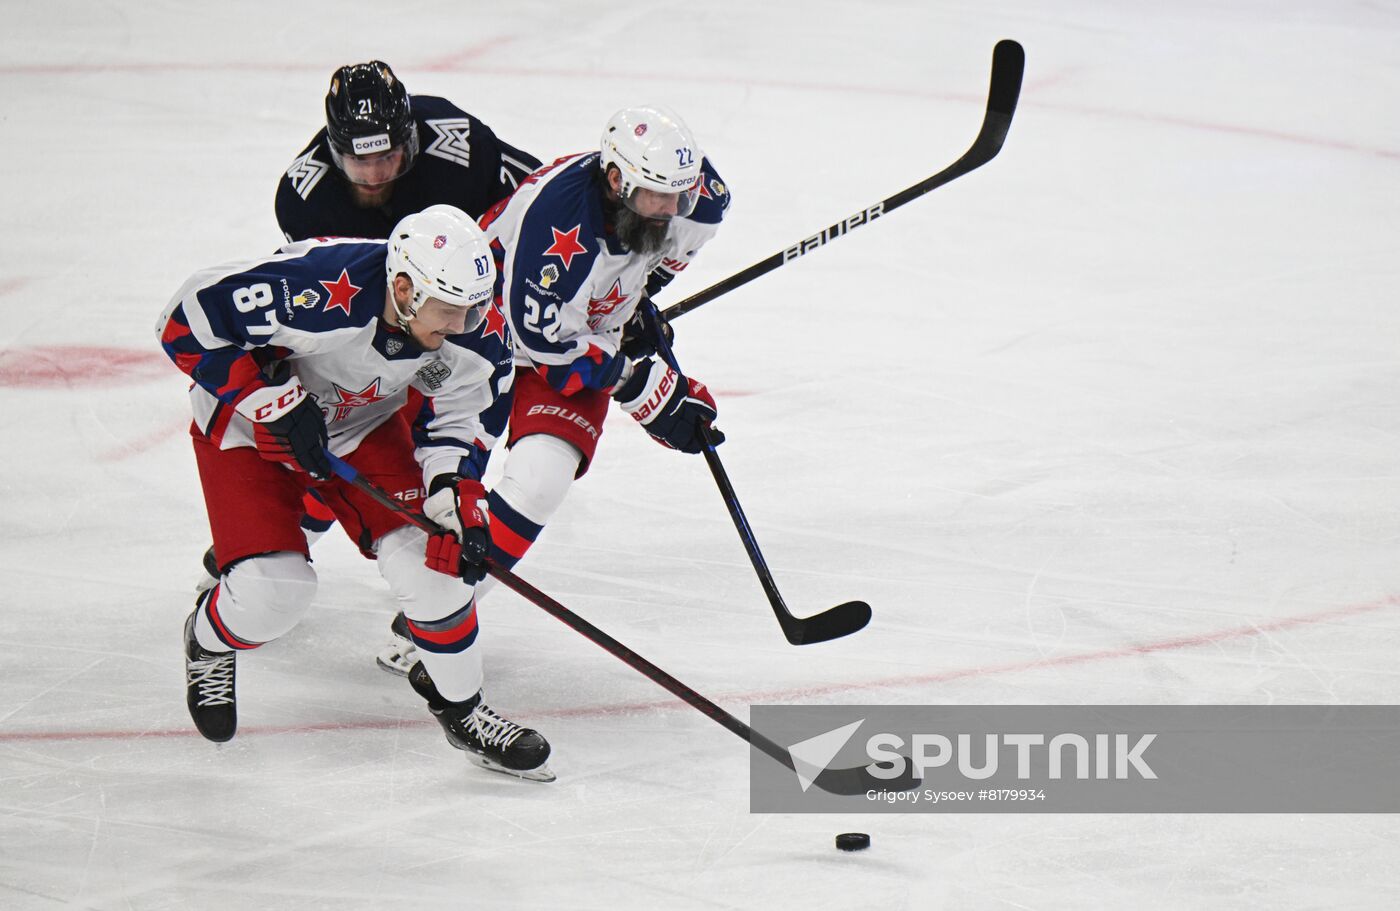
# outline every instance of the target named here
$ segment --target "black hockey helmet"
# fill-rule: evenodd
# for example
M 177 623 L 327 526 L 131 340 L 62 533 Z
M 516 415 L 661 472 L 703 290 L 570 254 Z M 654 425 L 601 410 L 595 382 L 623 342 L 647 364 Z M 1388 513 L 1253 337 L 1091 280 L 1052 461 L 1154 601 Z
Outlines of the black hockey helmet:
M 399 174 L 409 169 L 418 153 L 418 136 L 408 93 L 387 64 L 376 60 L 365 63 L 343 66 L 333 74 L 325 101 L 327 132 L 332 156 L 342 172 L 346 171 L 345 156 L 375 156 L 401 147 L 404 158 Z

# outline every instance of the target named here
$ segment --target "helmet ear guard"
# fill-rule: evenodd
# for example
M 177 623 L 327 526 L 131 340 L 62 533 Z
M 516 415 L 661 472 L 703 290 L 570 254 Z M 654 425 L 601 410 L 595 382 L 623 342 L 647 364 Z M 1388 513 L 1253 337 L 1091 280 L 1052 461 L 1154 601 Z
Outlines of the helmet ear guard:
M 617 167 L 621 177 L 620 198 L 631 207 L 636 191 L 643 189 L 666 195 L 679 195 L 677 215 L 683 216 L 692 211 L 697 198 L 703 154 L 690 130 L 676 113 L 663 106 L 647 105 L 623 109 L 614 114 L 606 124 L 600 144 L 600 164 L 605 173 L 609 166 Z
M 401 328 L 411 321 L 428 297 L 468 310 L 466 332 L 479 324 L 494 296 L 496 269 L 488 241 L 475 222 L 461 210 L 441 203 L 404 218 L 393 228 L 389 238 L 385 265 L 391 300 Z M 394 279 L 401 274 L 406 275 L 414 288 L 406 313 L 393 293 Z

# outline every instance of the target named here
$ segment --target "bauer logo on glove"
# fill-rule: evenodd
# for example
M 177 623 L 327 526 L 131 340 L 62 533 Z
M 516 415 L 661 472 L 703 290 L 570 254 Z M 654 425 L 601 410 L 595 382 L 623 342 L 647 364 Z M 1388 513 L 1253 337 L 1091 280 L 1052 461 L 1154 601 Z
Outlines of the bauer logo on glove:
M 705 431 L 717 415 L 717 406 L 704 383 L 686 377 L 664 363 L 648 358 L 636 363 L 632 376 L 612 394 L 624 410 L 640 423 L 650 436 L 662 445 L 688 453 L 699 453 L 706 444 L 717 445 L 724 437 L 716 431 L 710 431 L 708 440 Z

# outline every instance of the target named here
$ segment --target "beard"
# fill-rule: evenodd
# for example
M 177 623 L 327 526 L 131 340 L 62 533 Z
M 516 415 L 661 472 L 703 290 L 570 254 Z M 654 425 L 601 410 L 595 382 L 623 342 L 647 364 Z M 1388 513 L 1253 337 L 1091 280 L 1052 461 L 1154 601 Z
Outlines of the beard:
M 647 254 L 660 252 L 666 244 L 670 225 L 669 220 L 653 219 L 643 217 L 624 205 L 620 206 L 616 218 L 615 230 L 618 238 L 629 251 Z

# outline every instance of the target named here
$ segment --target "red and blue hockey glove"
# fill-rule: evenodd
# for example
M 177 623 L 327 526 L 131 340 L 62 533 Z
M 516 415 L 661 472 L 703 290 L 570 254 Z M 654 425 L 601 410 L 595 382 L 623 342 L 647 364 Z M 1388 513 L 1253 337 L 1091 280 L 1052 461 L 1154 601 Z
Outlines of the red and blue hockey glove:
M 707 442 L 717 446 L 724 441 L 723 433 L 708 427 L 717 415 L 717 408 L 713 398 L 704 384 L 686 377 L 664 363 L 648 358 L 634 364 L 632 375 L 612 394 L 624 410 L 639 422 L 650 436 L 662 445 L 688 453 L 699 453 Z
M 624 327 L 620 350 L 630 359 L 636 360 L 656 354 L 658 349 L 657 335 L 664 336 L 668 345 L 672 343 L 674 338 L 674 330 L 653 302 L 648 298 L 644 297 Z
M 485 489 L 480 482 L 452 475 L 441 475 L 433 479 L 424 506 L 424 514 L 444 530 L 429 537 L 425 557 L 425 565 L 433 570 L 461 578 L 472 586 L 479 583 L 486 574 L 485 562 L 489 547 L 488 521 Z
M 298 467 L 320 481 L 332 477 L 333 471 L 325 451 L 328 435 L 323 415 L 314 398 L 308 395 L 297 377 L 284 371 L 285 378 L 282 382 L 257 389 L 246 396 L 236 405 L 236 411 L 253 422 L 254 442 L 258 453 L 264 458 Z

